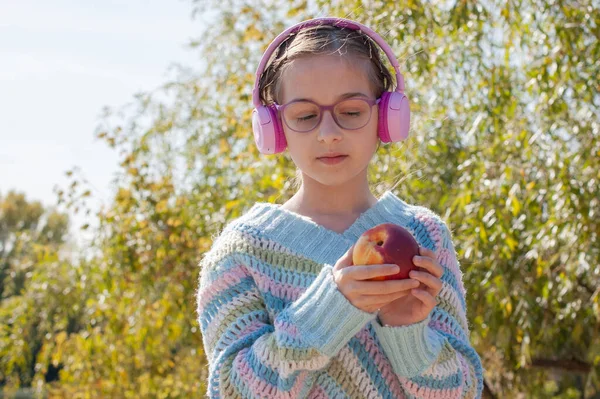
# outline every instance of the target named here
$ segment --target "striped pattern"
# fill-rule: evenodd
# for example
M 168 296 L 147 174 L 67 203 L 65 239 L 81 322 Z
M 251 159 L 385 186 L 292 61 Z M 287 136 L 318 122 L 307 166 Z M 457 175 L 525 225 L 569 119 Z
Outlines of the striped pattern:
M 343 234 L 331 231 L 302 216 L 268 203 L 258 203 L 245 214 L 227 225 L 201 260 L 201 274 L 197 294 L 197 315 L 209 364 L 208 397 L 216 398 L 480 398 L 483 387 L 481 359 L 470 344 L 465 298 L 466 294 L 450 231 L 440 217 L 427 208 L 408 204 L 388 191 L 379 200 L 377 204 L 365 212 Z M 432 249 L 445 270 L 439 303 L 426 320 L 404 327 L 384 327 L 375 321 L 375 315 L 356 308 L 339 291 L 332 277 L 332 267 L 364 231 L 378 224 L 388 222 L 399 224 L 412 233 L 419 245 Z

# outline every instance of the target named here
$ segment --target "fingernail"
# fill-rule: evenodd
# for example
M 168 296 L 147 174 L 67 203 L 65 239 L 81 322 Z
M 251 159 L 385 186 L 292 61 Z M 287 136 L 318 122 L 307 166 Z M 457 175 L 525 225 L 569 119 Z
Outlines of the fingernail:
M 415 256 L 413 259 L 414 264 L 415 263 L 419 263 L 420 262 L 420 258 L 419 256 Z

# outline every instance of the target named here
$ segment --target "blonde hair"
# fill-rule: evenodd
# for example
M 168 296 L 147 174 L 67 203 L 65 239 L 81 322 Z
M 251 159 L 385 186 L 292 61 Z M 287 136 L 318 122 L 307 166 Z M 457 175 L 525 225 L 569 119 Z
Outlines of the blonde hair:
M 393 82 L 393 76 L 383 63 L 380 49 L 372 39 L 360 31 L 324 24 L 304 28 L 285 39 L 273 53 L 259 81 L 259 93 L 261 102 L 266 105 L 274 103 L 281 104 L 281 96 L 282 76 L 289 64 L 294 60 L 302 57 L 318 55 L 331 55 L 338 53 L 343 60 L 351 62 L 357 59 L 368 60 L 366 74 L 373 92 L 378 99 L 384 91 L 391 91 Z M 297 168 L 293 186 L 298 189 L 302 181 L 302 172 Z

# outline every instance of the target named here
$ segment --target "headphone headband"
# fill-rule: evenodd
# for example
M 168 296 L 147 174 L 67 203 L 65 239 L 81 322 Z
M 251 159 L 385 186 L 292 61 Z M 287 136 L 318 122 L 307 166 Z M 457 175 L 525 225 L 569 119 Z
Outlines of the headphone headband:
M 404 80 L 399 68 L 399 64 L 390 47 L 376 32 L 366 26 L 354 21 L 342 18 L 324 17 L 303 21 L 288 28 L 278 35 L 270 44 L 263 55 L 256 72 L 255 82 L 252 94 L 253 105 L 257 108 L 261 106 L 259 91 L 259 81 L 266 65 L 272 54 L 277 48 L 289 35 L 307 27 L 324 24 L 327 24 L 361 31 L 376 42 L 384 52 L 395 70 L 397 86 L 395 92 L 404 93 Z

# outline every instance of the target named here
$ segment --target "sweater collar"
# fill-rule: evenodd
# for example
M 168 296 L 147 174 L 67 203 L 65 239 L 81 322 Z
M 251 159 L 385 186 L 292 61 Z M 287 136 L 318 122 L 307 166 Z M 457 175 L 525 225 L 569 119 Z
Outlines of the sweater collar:
M 387 222 L 407 212 L 409 205 L 388 190 L 379 199 L 375 204 L 358 216 L 358 217 L 346 231 L 339 233 L 324 227 L 307 217 L 286 209 L 282 209 L 280 204 L 261 202 L 256 203 L 241 219 L 242 224 L 252 228 L 264 238 L 280 243 L 322 263 L 334 262 L 349 249 L 363 232 L 379 224 Z

